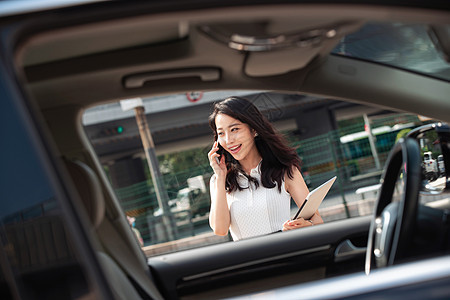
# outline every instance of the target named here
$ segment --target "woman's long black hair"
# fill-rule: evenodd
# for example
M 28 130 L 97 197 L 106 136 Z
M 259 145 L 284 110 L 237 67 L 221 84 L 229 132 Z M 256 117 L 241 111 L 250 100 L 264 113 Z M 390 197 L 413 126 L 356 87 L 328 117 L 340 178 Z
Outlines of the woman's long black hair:
M 283 136 L 274 130 L 273 126 L 261 113 L 256 106 L 246 99 L 238 97 L 231 97 L 214 104 L 214 109 L 212 113 L 209 117 L 209 124 L 213 132 L 215 141 L 218 139 L 215 117 L 219 114 L 227 115 L 246 124 L 258 134 L 255 138 L 255 144 L 262 158 L 261 171 L 261 184 L 267 188 L 273 188 L 277 185 L 280 192 L 282 183 L 286 174 L 293 179 L 293 167 L 300 169 L 300 160 L 295 149 L 289 146 Z M 226 157 L 227 172 L 226 183 L 226 188 L 228 192 L 234 192 L 236 189 L 241 190 L 247 188 L 239 186 L 237 178 L 240 173 L 248 177 L 249 181 L 254 183 L 258 188 L 259 184 L 257 180 L 245 174 L 239 162 L 235 159 L 219 145 L 219 148 Z

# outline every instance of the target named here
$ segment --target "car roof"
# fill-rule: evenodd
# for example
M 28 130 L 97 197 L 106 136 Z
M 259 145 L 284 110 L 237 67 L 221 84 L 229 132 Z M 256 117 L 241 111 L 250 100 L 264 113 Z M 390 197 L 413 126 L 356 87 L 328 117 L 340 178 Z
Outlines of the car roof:
M 23 68 L 23 75 L 29 91 L 43 110 L 64 106 L 78 106 L 84 109 L 91 106 L 123 99 L 188 92 L 194 89 L 203 91 L 252 89 L 304 93 L 359 102 L 422 113 L 444 120 L 448 118 L 443 109 L 424 105 L 425 101 L 440 101 L 447 91 L 445 82 L 429 81 L 429 90 L 419 88 L 415 82 L 424 82 L 422 78 L 396 71 L 388 71 L 406 80 L 411 87 L 402 90 L 382 80 L 386 75 L 381 67 L 341 56 L 330 56 L 330 52 L 345 35 L 355 31 L 368 22 L 392 22 L 392 15 L 397 22 L 443 25 L 448 21 L 448 11 L 440 11 L 440 1 L 432 1 L 418 8 L 400 1 L 383 6 L 370 2 L 354 4 L 345 2 L 333 2 L 326 5 L 292 1 L 262 4 L 254 7 L 254 1 L 236 2 L 210 2 L 180 1 L 135 3 L 133 9 L 123 1 L 89 3 L 79 6 L 30 14 L 17 26 L 25 26 L 24 33 L 16 43 L 16 63 Z M 269 40 L 274 37 L 310 36 L 319 32 L 321 43 L 298 49 L 276 49 L 272 51 L 240 51 L 252 37 L 265 37 L 257 40 Z M 409 94 L 416 93 L 413 100 Z M 391 96 L 401 100 L 392 101 Z M 177 2 L 177 8 L 170 7 Z

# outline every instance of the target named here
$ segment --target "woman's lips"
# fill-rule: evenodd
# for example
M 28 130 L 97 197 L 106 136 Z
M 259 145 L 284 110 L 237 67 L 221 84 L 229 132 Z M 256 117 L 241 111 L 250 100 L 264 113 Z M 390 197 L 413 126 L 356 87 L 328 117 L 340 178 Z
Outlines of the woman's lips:
M 239 152 L 241 148 L 242 144 L 241 145 L 234 147 L 228 148 L 232 154 L 235 154 Z

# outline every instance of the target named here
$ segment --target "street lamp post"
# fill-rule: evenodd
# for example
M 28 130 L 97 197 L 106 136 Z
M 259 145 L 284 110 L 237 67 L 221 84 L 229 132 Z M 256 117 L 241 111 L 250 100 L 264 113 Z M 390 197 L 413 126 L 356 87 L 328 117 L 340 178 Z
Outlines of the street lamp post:
M 381 165 L 379 159 L 378 154 L 375 143 L 375 138 L 373 135 L 372 130 L 370 124 L 369 118 L 368 118 L 367 114 L 363 114 L 363 116 L 365 124 L 365 130 L 367 131 L 368 135 L 369 142 L 372 154 L 374 158 L 375 165 L 377 170 L 379 170 L 381 169 Z
M 159 165 L 155 152 L 155 147 L 151 133 L 147 121 L 143 104 L 141 99 L 132 99 L 121 101 L 122 109 L 126 110 L 134 108 L 136 120 L 138 127 L 146 158 L 151 174 L 159 207 L 162 211 L 162 221 L 165 235 L 167 240 L 174 240 L 175 236 L 175 223 L 168 204 L 169 198 L 167 192 L 163 183 L 162 176 L 160 172 Z

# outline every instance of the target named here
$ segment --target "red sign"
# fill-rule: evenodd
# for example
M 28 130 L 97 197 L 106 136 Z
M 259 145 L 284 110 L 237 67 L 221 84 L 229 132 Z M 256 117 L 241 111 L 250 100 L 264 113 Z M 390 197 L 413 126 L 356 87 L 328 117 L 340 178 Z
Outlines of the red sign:
M 203 96 L 203 92 L 188 92 L 187 94 L 186 92 L 187 99 L 191 102 L 196 102 L 200 100 Z

